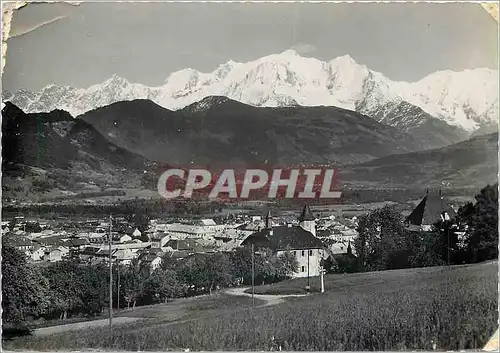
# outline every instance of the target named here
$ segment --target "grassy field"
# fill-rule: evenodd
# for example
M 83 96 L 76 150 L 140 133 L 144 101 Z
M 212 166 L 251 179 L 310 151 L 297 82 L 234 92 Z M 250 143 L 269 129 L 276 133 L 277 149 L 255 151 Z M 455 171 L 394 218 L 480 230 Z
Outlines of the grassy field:
M 96 348 L 130 350 L 179 350 L 188 348 L 192 350 L 269 350 L 280 344 L 284 350 L 414 350 L 418 349 L 431 350 L 435 341 L 438 350 L 453 350 L 482 348 L 497 327 L 498 314 L 497 309 L 498 268 L 496 262 L 466 266 L 442 267 L 359 274 L 326 276 L 326 292 L 303 297 L 287 299 L 286 304 L 252 309 L 248 307 L 248 298 L 232 299 L 227 298 L 217 304 L 206 298 L 195 304 L 189 304 L 189 318 L 169 323 L 158 317 L 136 323 L 131 323 L 116 329 L 111 337 L 105 330 L 87 330 L 76 333 L 65 333 L 44 337 L 30 337 L 9 342 L 5 348 L 43 350 Z M 305 284 L 305 278 L 281 283 L 271 287 L 258 288 L 259 293 L 300 291 Z M 311 285 L 317 288 L 320 281 L 316 278 L 311 281 Z

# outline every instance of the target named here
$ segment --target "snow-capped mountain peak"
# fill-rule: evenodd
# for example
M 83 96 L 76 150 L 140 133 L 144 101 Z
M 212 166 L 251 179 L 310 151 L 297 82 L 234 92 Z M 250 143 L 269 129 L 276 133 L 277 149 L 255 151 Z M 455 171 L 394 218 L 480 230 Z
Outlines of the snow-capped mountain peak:
M 57 108 L 66 110 L 75 116 L 90 110 L 119 101 L 138 99 L 149 99 L 168 109 L 181 109 L 206 97 L 223 96 L 254 106 L 291 106 L 295 105 L 310 106 L 336 106 L 356 111 L 373 117 L 380 121 L 415 121 L 410 115 L 409 106 L 418 107 L 420 111 L 466 131 L 472 132 L 486 125 L 498 124 L 498 70 L 480 68 L 456 72 L 448 70 L 436 72 L 414 83 L 395 82 L 359 63 L 349 55 L 343 55 L 328 61 L 323 61 L 310 57 L 304 57 L 291 48 L 280 53 L 268 55 L 252 61 L 242 63 L 229 60 L 208 73 L 189 68 L 171 73 L 161 86 L 153 87 L 131 82 L 115 74 L 101 83 L 82 89 L 63 86 L 50 85 L 37 92 L 22 90 L 13 94 L 5 92 L 4 97 L 28 112 L 43 112 Z
M 281 54 L 278 55 L 285 56 L 299 56 L 299 55 L 295 49 L 288 49 L 284 50 Z
M 225 63 L 220 65 L 213 73 L 218 79 L 222 79 L 226 77 L 226 75 L 239 65 L 242 65 L 232 60 L 229 60 L 229 61 Z
M 331 64 L 341 66 L 354 66 L 359 64 L 349 55 L 347 54 L 335 58 L 330 61 Z

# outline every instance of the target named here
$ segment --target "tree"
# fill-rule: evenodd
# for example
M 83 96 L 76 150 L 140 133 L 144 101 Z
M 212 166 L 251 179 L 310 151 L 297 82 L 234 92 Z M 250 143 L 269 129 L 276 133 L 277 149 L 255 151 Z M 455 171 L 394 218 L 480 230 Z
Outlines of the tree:
M 252 263 L 252 256 L 250 247 L 238 247 L 231 255 L 231 268 L 232 276 L 239 282 L 250 283 L 251 279 Z
M 159 268 L 153 271 L 153 272 L 146 281 L 144 289 L 144 295 L 148 301 L 155 302 L 167 302 L 169 298 L 177 297 L 183 293 L 183 287 L 180 281 L 178 280 L 177 275 L 173 270 Z
M 457 225 L 455 221 L 448 220 L 438 222 L 432 227 L 437 239 L 434 246 L 437 256 L 441 259 L 443 263 L 451 265 L 454 264 L 458 264 L 462 262 L 462 250 L 459 243 L 459 233 L 460 229 Z
M 197 269 L 200 271 L 198 278 L 200 280 L 200 284 L 208 289 L 210 294 L 212 293 L 212 290 L 218 287 L 225 287 L 232 282 L 231 269 L 231 264 L 229 258 L 226 254 L 222 253 L 218 253 L 206 257 L 199 262 L 203 265 Z
M 468 209 L 463 211 L 467 218 L 469 228 L 466 237 L 466 243 L 471 262 L 479 262 L 498 258 L 498 183 L 491 186 L 489 185 L 482 189 L 479 194 L 475 196 L 476 203 L 473 210 L 469 205 Z
M 332 257 L 330 255 L 328 258 L 324 259 L 321 260 L 320 265 L 320 266 L 327 271 L 325 272 L 330 274 L 332 273 L 336 273 L 336 264 Z
M 140 208 L 142 207 L 138 207 L 137 206 L 136 211 L 133 215 L 129 216 L 127 220 L 133 224 L 141 233 L 143 233 L 148 229 L 150 217 Z
M 404 226 L 401 214 L 388 205 L 384 207 L 373 211 L 368 214 L 360 216 L 357 229 L 358 236 L 353 243 L 359 258 L 361 269 L 371 271 L 402 268 L 408 267 L 409 248 L 407 242 L 407 230 Z
M 410 267 L 424 267 L 445 265 L 446 263 L 443 257 L 443 249 L 442 238 L 438 232 L 434 231 L 434 232 L 409 232 L 409 238 L 413 252 L 409 259 Z
M 276 256 L 276 262 L 277 262 L 275 266 L 277 270 L 276 276 L 278 280 L 286 279 L 292 276 L 298 269 L 298 262 L 296 257 L 294 253 L 288 249 L 283 253 Z
M 42 229 L 38 222 L 28 222 L 25 224 L 25 228 L 24 230 L 29 233 L 38 233 L 42 231 Z
M 473 203 L 472 202 L 468 202 L 468 203 L 459 208 L 458 212 L 457 213 L 457 218 L 456 220 L 460 228 L 464 228 L 464 227 L 469 225 L 472 218 L 475 212 L 475 208 Z
M 77 270 L 78 264 L 74 261 L 69 261 L 67 260 L 51 264 L 46 269 L 45 267 L 44 275 L 48 280 L 49 284 L 51 305 L 51 312 L 58 312 L 60 319 L 66 319 L 69 312 L 83 307 L 83 291 L 84 285 L 80 276 Z
M 109 268 L 103 264 L 98 264 L 93 266 L 87 265 L 79 266 L 77 270 L 82 283 L 82 310 L 89 314 L 96 314 L 101 313 L 105 306 L 105 304 L 108 298 L 109 282 Z
M 334 258 L 330 257 L 323 262 L 323 265 L 327 272 L 328 273 L 352 273 L 359 272 L 359 262 L 358 258 L 351 253 L 344 254 L 339 254 L 334 256 Z
M 254 255 L 255 281 L 261 283 L 273 283 L 290 277 L 298 268 L 298 263 L 296 257 L 290 250 L 286 250 L 280 254 L 274 253 L 268 248 L 259 248 Z M 251 283 L 252 269 L 252 258 L 251 247 L 246 246 L 237 249 L 231 256 L 231 271 L 233 278 L 247 284 Z
M 127 303 L 127 308 L 129 308 L 132 303 L 134 308 L 138 299 L 143 297 L 145 289 L 145 283 L 148 276 L 149 271 L 145 271 L 140 265 L 136 258 L 131 262 L 131 265 L 127 267 L 123 273 L 121 279 L 120 288 L 124 298 Z
M 13 246 L 10 240 L 4 237 L 2 247 L 2 306 L 3 310 L 2 317 L 7 322 L 21 323 L 26 321 L 28 316 L 39 316 L 43 314 L 47 311 L 49 305 L 48 296 L 48 283 L 37 268 L 27 263 L 25 255 Z

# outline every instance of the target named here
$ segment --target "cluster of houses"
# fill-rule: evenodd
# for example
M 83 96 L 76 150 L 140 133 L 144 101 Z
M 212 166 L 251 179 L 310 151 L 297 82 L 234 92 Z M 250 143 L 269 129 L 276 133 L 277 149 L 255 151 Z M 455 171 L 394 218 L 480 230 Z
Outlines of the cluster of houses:
M 351 244 L 356 236 L 357 218 L 343 218 L 332 216 L 319 219 L 312 214 L 309 206 L 305 205 L 295 222 L 274 217 L 268 212 L 265 218 L 254 216 L 233 223 L 217 224 L 213 219 L 204 219 L 171 223 L 154 220 L 150 221 L 148 227 L 142 231 L 123 220 L 117 219 L 112 222 L 95 220 L 83 222 L 82 226 L 69 230 L 55 230 L 40 222 L 35 230 L 29 231 L 29 223 L 18 218 L 12 228 L 12 222 L 2 222 L 2 233 L 12 234 L 18 249 L 24 252 L 30 261 L 40 263 L 60 261 L 71 254 L 77 254 L 81 259 L 90 263 L 108 262 L 110 257 L 122 265 L 127 266 L 135 259 L 150 266 L 152 270 L 161 265 L 162 261 L 185 258 L 194 254 L 212 254 L 218 252 L 230 252 L 241 246 L 253 245 L 257 248 L 262 247 L 270 248 L 276 253 L 293 252 L 298 260 L 298 270 L 295 277 L 317 276 L 320 272 L 322 259 L 345 254 L 354 255 Z M 453 219 L 456 215 L 453 209 L 439 192 L 426 195 L 406 220 L 409 227 L 413 229 L 427 230 L 438 220 Z M 109 244 L 110 233 L 113 241 Z

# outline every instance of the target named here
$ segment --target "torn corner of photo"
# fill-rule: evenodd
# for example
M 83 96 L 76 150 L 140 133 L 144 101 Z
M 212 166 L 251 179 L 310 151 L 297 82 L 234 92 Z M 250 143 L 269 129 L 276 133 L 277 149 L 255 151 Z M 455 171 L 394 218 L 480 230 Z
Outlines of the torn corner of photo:
M 497 329 L 493 336 L 490 339 L 483 349 L 483 351 L 494 352 L 498 352 L 500 348 L 499 341 L 499 329 Z
M 2 10 L 2 44 L 1 42 L 2 50 L 2 64 L 0 69 L 0 73 L 3 74 L 5 63 L 7 48 L 7 41 L 9 37 L 11 26 L 12 18 L 15 11 L 31 3 L 27 1 L 11 1 L 9 2 L 2 2 L 1 6 Z M 71 5 L 79 5 L 82 1 L 61 1 Z M 55 3 L 55 1 L 42 1 L 37 2 Z

